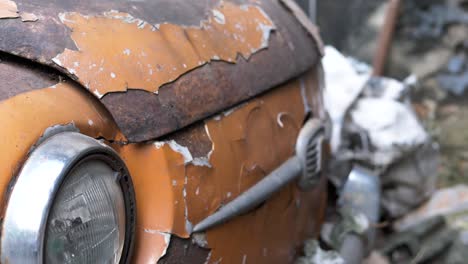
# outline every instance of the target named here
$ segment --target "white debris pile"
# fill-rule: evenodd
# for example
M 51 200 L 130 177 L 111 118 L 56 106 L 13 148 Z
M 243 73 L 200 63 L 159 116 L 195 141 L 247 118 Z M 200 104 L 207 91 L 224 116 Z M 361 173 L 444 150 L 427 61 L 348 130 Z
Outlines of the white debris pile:
M 332 152 L 336 154 L 341 141 L 341 132 L 345 117 L 349 109 L 359 96 L 365 84 L 369 78 L 369 74 L 358 74 L 352 64 L 350 60 L 345 57 L 334 48 L 329 46 L 325 47 L 325 55 L 322 61 L 325 72 L 325 80 L 326 88 L 324 92 L 324 101 L 325 107 L 329 114 L 333 125 L 331 142 L 332 148 Z
M 340 256 L 338 252 L 334 251 L 327 251 L 322 249 L 319 244 L 317 240 L 309 240 L 305 242 L 304 249 L 305 256 L 301 257 L 296 260 L 295 264 L 345 264 L 344 259 Z
M 370 169 L 381 178 L 382 186 L 381 204 L 386 215 L 393 219 L 400 217 L 417 207 L 428 199 L 435 189 L 439 152 L 438 144 L 434 143 L 422 126 L 413 110 L 409 94 L 411 88 L 417 81 L 415 77 L 410 77 L 402 82 L 393 79 L 372 76 L 370 67 L 351 58 L 347 58 L 332 47 L 326 47 L 323 62 L 326 85 L 324 96 L 325 107 L 328 112 L 332 122 L 331 143 L 333 156 L 329 166 L 329 178 L 338 189 L 342 187 L 347 178 L 350 168 L 357 163 Z
M 429 140 L 428 135 L 420 124 L 411 107 L 407 93 L 407 84 L 392 79 L 371 77 L 369 68 L 357 63 L 352 59 L 347 58 L 332 47 L 326 47 L 323 62 L 325 73 L 326 89 L 324 95 L 325 106 L 329 114 L 333 124 L 331 141 L 332 151 L 336 156 L 342 153 L 350 154 L 343 135 L 344 130 L 357 131 L 368 144 L 363 142 L 363 149 L 352 153 L 356 159 L 362 159 L 376 166 L 386 167 L 401 157 Z

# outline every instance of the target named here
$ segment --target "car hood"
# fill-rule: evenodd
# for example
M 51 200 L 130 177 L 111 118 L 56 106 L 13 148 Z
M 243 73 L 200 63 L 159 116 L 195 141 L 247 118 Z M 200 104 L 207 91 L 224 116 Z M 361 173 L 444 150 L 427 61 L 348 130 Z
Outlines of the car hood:
M 104 0 L 99 1 L 77 0 L 0 0 L 0 52 L 11 54 L 32 62 L 42 64 L 59 71 L 93 93 L 110 112 L 118 126 L 129 142 L 140 142 L 154 139 L 184 127 L 255 96 L 298 76 L 317 65 L 320 59 L 322 48 L 315 28 L 292 1 L 263 0 L 259 1 L 242 0 L 228 1 L 209 0 L 197 1 L 175 0 L 140 0 L 126 1 Z

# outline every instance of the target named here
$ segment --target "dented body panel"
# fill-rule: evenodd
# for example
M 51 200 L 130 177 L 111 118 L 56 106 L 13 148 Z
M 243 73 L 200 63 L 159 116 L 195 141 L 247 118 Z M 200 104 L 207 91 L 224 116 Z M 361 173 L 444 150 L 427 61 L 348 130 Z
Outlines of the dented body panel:
M 253 263 L 288 263 L 294 260 L 303 241 L 318 234 L 326 205 L 326 180 L 310 192 L 301 192 L 293 182 L 256 209 L 225 224 L 201 234 L 192 234 L 192 227 L 255 184 L 292 155 L 298 133 L 307 117 L 325 118 L 321 99 L 320 68 L 321 44 L 316 35 L 316 29 L 297 15 L 298 10 L 288 1 L 265 0 L 203 1 L 168 0 L 146 1 L 86 1 L 0 0 L 0 121 L 5 126 L 0 135 L 4 151 L 0 156 L 0 191 L 3 205 L 7 202 L 19 168 L 51 127 L 68 125 L 91 137 L 101 140 L 116 150 L 127 165 L 134 183 L 137 206 L 136 240 L 133 263 Z

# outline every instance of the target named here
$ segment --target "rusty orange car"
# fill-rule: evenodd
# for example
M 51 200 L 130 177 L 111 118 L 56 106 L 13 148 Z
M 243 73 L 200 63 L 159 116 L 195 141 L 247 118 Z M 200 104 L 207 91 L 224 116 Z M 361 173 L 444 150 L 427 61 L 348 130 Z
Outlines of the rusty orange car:
M 0 263 L 291 263 L 300 254 L 304 240 L 318 236 L 327 203 L 327 189 L 322 167 L 327 152 L 325 120 L 321 94 L 323 87 L 320 61 L 323 50 L 316 28 L 292 0 L 127 0 L 76 1 L 68 0 L 0 0 L 0 118 L 1 122 L 0 189 L 2 204 L 0 254 Z

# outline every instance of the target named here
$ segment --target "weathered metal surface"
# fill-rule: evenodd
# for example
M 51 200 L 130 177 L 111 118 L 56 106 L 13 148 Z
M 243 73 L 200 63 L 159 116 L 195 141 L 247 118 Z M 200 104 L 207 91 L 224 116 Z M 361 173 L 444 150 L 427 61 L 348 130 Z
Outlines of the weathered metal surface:
M 298 1 L 290 0 L 280 0 L 283 5 L 292 12 L 297 19 L 302 25 L 316 41 L 317 49 L 323 57 L 324 53 L 324 46 L 323 42 L 322 42 L 319 34 L 319 30 L 317 26 L 313 24 L 312 20 L 307 15 L 301 7 L 296 3 Z M 313 6 L 315 6 L 315 3 L 309 3 Z M 311 7 L 312 10 L 316 7 Z M 314 15 L 310 15 L 314 17 L 316 16 Z
M 47 67 L 32 63 L 24 59 L 18 59 L 17 57 L 6 54 L 0 53 L 0 102 L 18 94 L 28 92 L 35 89 L 39 89 L 51 86 L 59 82 L 59 78 L 56 73 L 44 70 Z
M 99 97 L 107 91 L 124 91 L 128 88 L 137 89 L 118 93 L 110 93 L 103 98 L 103 102 L 109 110 L 122 131 L 131 142 L 139 142 L 152 139 L 176 130 L 261 93 L 299 75 L 317 64 L 319 57 L 319 42 L 302 26 L 291 12 L 275 0 L 254 1 L 240 0 L 226 2 L 212 1 L 170 1 L 166 0 L 129 2 L 123 1 L 39 1 L 16 1 L 20 10 L 32 13 L 40 19 L 33 23 L 22 23 L 16 19 L 0 20 L 0 50 L 55 67 L 89 88 Z M 124 25 L 139 30 L 142 39 L 151 40 L 152 36 L 166 32 L 177 32 L 177 28 L 184 28 L 196 33 L 202 21 L 207 21 L 204 28 L 225 22 L 227 33 L 235 31 L 229 21 L 238 16 L 242 23 L 253 23 L 249 32 L 243 32 L 250 49 L 246 50 L 232 34 L 221 42 L 228 53 L 218 47 L 203 55 L 197 62 L 202 64 L 214 59 L 223 59 L 227 62 L 211 62 L 201 67 L 191 62 L 186 64 L 182 58 L 191 50 L 182 41 L 176 42 L 168 59 L 177 62 L 179 70 L 171 73 L 172 68 L 166 68 L 156 81 L 148 77 L 151 70 L 156 73 L 159 57 L 163 55 L 157 53 L 157 47 L 151 55 L 153 69 L 148 68 L 144 75 L 139 63 L 149 62 L 141 58 L 134 58 L 132 63 L 117 59 L 128 54 L 140 54 L 148 48 L 130 38 L 124 38 L 115 43 L 115 35 L 91 36 L 85 41 L 79 39 L 84 34 L 91 35 L 97 32 L 90 30 L 79 30 L 79 25 L 70 24 L 72 19 L 83 22 L 98 21 L 106 17 L 106 12 L 111 17 L 120 16 L 121 20 L 107 17 L 107 29 L 120 29 L 124 20 L 131 23 Z M 106 62 L 114 60 L 115 71 L 107 72 L 105 86 L 93 86 L 93 75 L 104 58 Z M 66 69 L 52 62 L 53 58 L 63 59 L 64 49 L 65 53 L 84 56 L 86 69 L 80 60 L 62 60 Z M 100 54 L 81 48 L 96 45 L 105 42 L 109 50 Z M 201 39 L 191 38 L 192 48 L 211 42 Z M 118 53 L 114 52 L 113 46 L 129 48 Z M 164 43 L 158 40 L 151 45 L 162 48 Z M 110 10 L 124 11 L 130 15 L 114 12 Z M 221 38 L 219 32 L 220 27 L 213 36 Z M 143 91 L 159 91 L 158 95 Z M 80 65 L 84 68 L 78 72 L 76 65 Z M 240 53 L 249 60 L 233 54 Z M 67 25 L 77 32 L 73 34 Z M 237 37 L 243 37 L 239 31 Z
M 293 81 L 258 98 L 235 110 L 206 121 L 206 128 L 214 146 L 208 162 L 213 167 L 188 165 L 187 170 L 188 183 L 186 187 L 187 193 L 188 218 L 191 223 L 197 223 L 214 212 L 221 206 L 233 199 L 256 183 L 293 154 L 297 135 L 305 117 L 305 109 L 299 81 Z M 317 206 L 312 196 L 319 195 L 324 189 L 301 193 L 293 183 L 252 212 L 237 218 L 219 227 L 208 231 L 206 237 L 209 248 L 212 248 L 209 263 L 214 263 L 222 259 L 228 259 L 234 263 L 253 260 L 257 263 L 269 263 L 273 262 L 284 263 L 289 262 L 295 257 L 294 247 L 299 245 L 297 239 L 307 234 L 312 235 L 315 221 L 320 218 L 320 213 L 314 217 L 303 211 L 309 206 Z M 284 229 L 286 222 L 294 222 L 294 228 Z M 289 248 L 281 253 L 272 249 L 281 247 Z M 308 226 L 301 222 L 307 218 L 310 222 Z M 268 225 L 263 224 L 262 219 L 268 221 Z M 284 104 L 284 100 L 288 100 L 288 104 Z M 315 201 L 321 201 L 317 197 Z M 236 251 L 230 250 L 236 247 Z
M 222 62 L 213 62 L 183 76 L 175 82 L 161 87 L 158 96 L 147 92 L 132 90 L 125 93 L 113 93 L 103 97 L 103 102 L 113 114 L 119 126 L 130 141 L 137 142 L 150 138 L 154 138 L 183 127 L 193 122 L 234 105 L 281 83 L 298 73 L 307 70 L 316 60 L 318 54 L 310 49 L 314 44 L 303 43 L 295 40 L 302 29 L 286 11 L 282 9 L 275 10 L 280 15 L 269 15 L 275 23 L 278 31 L 272 33 L 268 49 L 258 52 L 247 61 L 239 57 L 236 64 L 230 64 Z M 274 18 L 281 18 L 283 23 L 276 22 Z M 287 22 L 297 27 L 289 26 Z M 295 47 L 292 51 L 291 44 Z
M 0 154 L 0 187 L 1 201 L 5 203 L 9 185 L 15 174 L 28 154 L 33 145 L 37 142 L 47 128 L 57 125 L 73 124 L 83 133 L 96 138 L 103 137 L 110 140 L 125 140 L 118 134 L 118 129 L 106 109 L 92 96 L 84 91 L 79 87 L 71 83 L 60 83 L 46 88 L 33 90 L 22 93 L 0 102 L 0 118 L 2 126 L 0 141 L 3 150 Z M 28 82 L 36 79 L 30 75 L 26 79 L 19 79 L 20 83 Z M 14 73 L 16 69 L 20 71 L 24 69 L 12 67 Z M 45 81 L 38 77 L 38 82 Z M 7 64 L 6 68 L 12 66 Z
M 138 211 L 134 262 L 155 262 L 166 254 L 171 240 L 175 236 L 189 238 L 193 224 L 211 214 L 224 203 L 230 200 L 260 180 L 293 153 L 296 136 L 310 108 L 316 116 L 320 115 L 320 101 L 318 97 L 308 96 L 319 91 L 313 71 L 304 77 L 290 82 L 235 108 L 203 122 L 198 123 L 178 133 L 169 135 L 159 142 L 122 145 L 112 144 L 125 161 L 131 173 L 135 188 Z M 1 156 L 0 171 L 0 190 L 3 202 L 7 201 L 8 187 L 13 181 L 15 174 L 29 151 L 49 127 L 61 124 L 73 124 L 84 134 L 117 142 L 125 140 L 109 114 L 96 98 L 72 82 L 60 82 L 47 88 L 37 88 L 55 80 L 55 73 L 35 71 L 9 61 L 2 66 L 10 73 L 19 72 L 23 77 L 18 79 L 16 83 L 27 88 L 0 102 L 0 119 L 4 125 L 0 142 L 5 151 Z M 288 261 L 295 256 L 295 249 L 305 238 L 313 235 L 318 230 L 325 204 L 324 196 L 326 192 L 323 181 L 321 186 L 312 192 L 300 192 L 293 183 L 253 212 L 239 217 L 227 225 L 209 231 L 206 235 L 207 247 L 211 249 L 209 263 L 215 262 L 221 258 L 241 261 L 245 258 L 268 262 L 275 260 Z M 251 223 L 263 223 L 268 221 L 268 225 L 257 226 Z M 296 226 L 292 231 L 284 226 Z M 278 251 L 277 248 L 287 248 L 287 251 Z M 241 251 L 232 252 L 233 246 Z M 254 240 L 249 239 L 256 233 Z
M 268 93 L 209 119 L 191 126 L 183 131 L 170 135 L 157 142 L 114 146 L 125 161 L 133 178 L 138 209 L 136 243 L 134 261 L 140 263 L 152 262 L 164 255 L 160 263 L 177 263 L 198 246 L 186 241 L 177 241 L 171 246 L 173 239 L 188 238 L 192 235 L 192 225 L 211 214 L 224 204 L 255 184 L 294 153 L 296 138 L 306 116 L 308 100 L 304 100 L 304 90 L 317 90 L 316 83 L 307 89 L 306 78 L 292 81 Z M 251 212 L 241 216 L 226 224 L 213 229 L 197 238 L 208 250 L 201 252 L 200 261 L 191 263 L 215 263 L 221 259 L 230 260 L 236 263 L 255 259 L 256 263 L 288 263 L 296 257 L 296 250 L 305 238 L 316 235 L 323 216 L 326 200 L 326 183 L 323 179 L 319 187 L 309 192 L 301 192 L 293 182 L 262 205 Z M 175 251 L 183 256 L 171 256 Z

